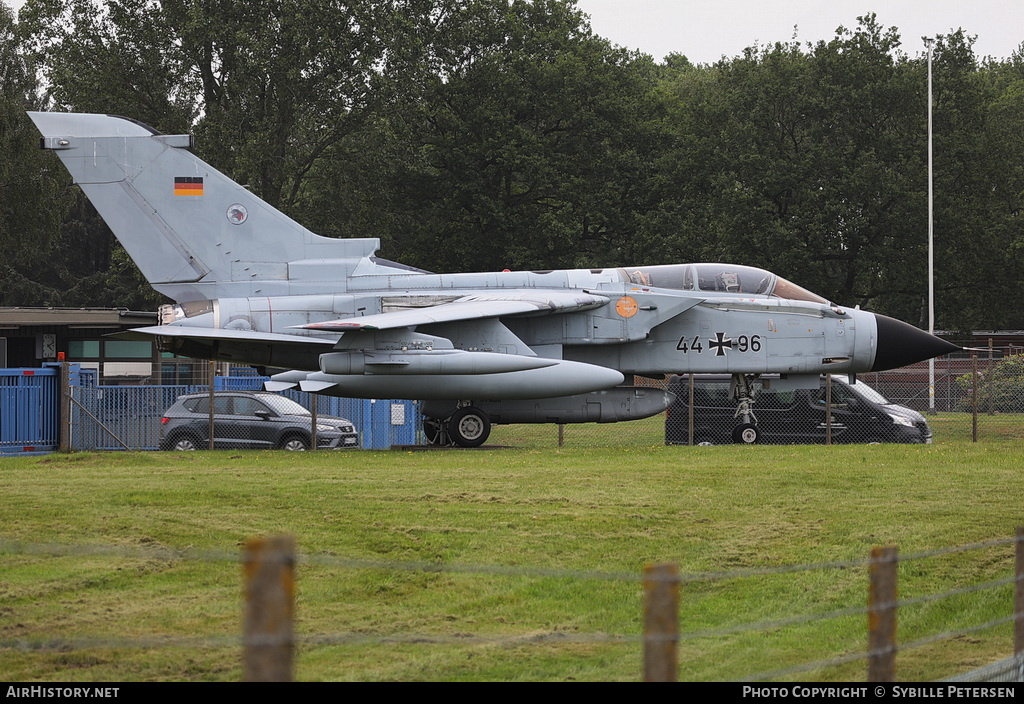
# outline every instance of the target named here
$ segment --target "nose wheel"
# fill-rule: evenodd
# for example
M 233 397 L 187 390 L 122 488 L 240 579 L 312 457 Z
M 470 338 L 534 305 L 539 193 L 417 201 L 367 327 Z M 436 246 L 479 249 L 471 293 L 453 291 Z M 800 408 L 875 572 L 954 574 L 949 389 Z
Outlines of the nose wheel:
M 732 437 L 734 443 L 741 444 L 756 444 L 760 436 L 760 432 L 757 426 L 753 424 L 747 423 L 738 426 L 733 430 Z
M 733 442 L 737 444 L 756 444 L 760 437 L 760 432 L 756 424 L 757 420 L 753 412 L 754 394 L 751 382 L 756 377 L 742 374 L 734 374 L 731 385 L 732 394 L 737 404 L 735 416 L 742 423 L 733 429 L 732 436 Z

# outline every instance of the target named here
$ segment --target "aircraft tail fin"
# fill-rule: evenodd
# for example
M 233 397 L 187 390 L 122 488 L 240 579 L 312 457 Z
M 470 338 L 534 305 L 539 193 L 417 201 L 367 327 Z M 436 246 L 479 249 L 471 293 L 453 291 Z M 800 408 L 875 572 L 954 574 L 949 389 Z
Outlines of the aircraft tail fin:
M 41 147 L 54 151 L 155 289 L 180 302 L 231 296 L 256 296 L 322 292 L 329 277 L 333 292 L 362 259 L 372 256 L 380 244 L 378 239 L 336 239 L 317 236 L 189 152 L 192 141 L 189 135 L 163 135 L 139 122 L 111 115 L 32 112 L 28 113 L 42 134 Z

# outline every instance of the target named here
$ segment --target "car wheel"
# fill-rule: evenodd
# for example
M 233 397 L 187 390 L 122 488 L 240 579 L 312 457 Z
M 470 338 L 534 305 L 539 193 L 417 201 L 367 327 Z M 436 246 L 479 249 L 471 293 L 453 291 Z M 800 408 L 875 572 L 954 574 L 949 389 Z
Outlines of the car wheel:
M 175 451 L 194 451 L 200 448 L 199 447 L 196 439 L 188 434 L 171 439 L 167 444 L 167 449 Z
M 282 441 L 279 448 L 288 451 L 307 451 L 309 448 L 309 443 L 305 438 L 297 436 L 289 436 Z
M 489 435 L 491 424 L 487 415 L 480 409 L 473 407 L 464 407 L 457 410 L 448 420 L 448 434 L 454 443 L 463 447 L 477 447 L 483 444 Z
M 734 443 L 741 444 L 754 444 L 758 442 L 760 436 L 760 432 L 756 425 L 748 423 L 737 426 L 733 431 L 732 436 Z

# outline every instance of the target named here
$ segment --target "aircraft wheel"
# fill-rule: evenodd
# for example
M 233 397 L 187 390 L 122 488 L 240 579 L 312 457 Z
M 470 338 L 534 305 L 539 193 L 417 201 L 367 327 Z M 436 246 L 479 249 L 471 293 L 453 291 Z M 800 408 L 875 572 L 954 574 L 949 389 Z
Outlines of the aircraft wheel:
M 741 444 L 754 444 L 758 442 L 760 436 L 760 432 L 757 426 L 753 424 L 748 423 L 737 426 L 733 431 L 732 436 L 734 443 Z
M 477 447 L 483 444 L 489 435 L 491 424 L 487 415 L 481 410 L 471 406 L 458 409 L 448 420 L 447 425 L 448 435 L 456 445 L 464 447 Z
M 447 435 L 445 429 L 444 421 L 437 418 L 423 418 L 423 428 L 424 434 L 427 444 L 432 445 L 443 445 L 448 443 Z

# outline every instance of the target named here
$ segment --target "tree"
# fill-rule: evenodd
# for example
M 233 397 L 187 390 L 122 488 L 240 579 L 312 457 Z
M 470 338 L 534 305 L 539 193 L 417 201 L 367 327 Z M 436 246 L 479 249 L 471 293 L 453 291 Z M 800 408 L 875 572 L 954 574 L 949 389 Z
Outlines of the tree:
M 925 60 L 902 53 L 899 34 L 868 15 L 827 42 L 757 46 L 710 66 L 696 66 L 677 53 L 658 64 L 596 36 L 571 0 L 30 0 L 17 25 L 5 14 L 4 133 L 0 169 L 10 196 L 0 207 L 0 240 L 22 249 L 6 290 L 51 301 L 97 303 L 139 281 L 122 252 L 76 190 L 65 189 L 54 160 L 29 149 L 35 137 L 20 104 L 41 104 L 34 71 L 38 65 L 54 108 L 125 114 L 165 132 L 197 134 L 199 156 L 315 231 L 329 236 L 379 236 L 386 256 L 433 270 L 531 269 L 718 260 L 763 266 L 843 304 L 857 303 L 923 325 L 926 293 Z M 1020 213 L 1024 187 L 1024 59 L 978 62 L 970 39 L 961 30 L 936 39 L 936 226 L 939 327 L 1024 327 L 1015 303 L 1024 244 Z M 26 182 L 8 163 L 28 164 L 33 176 Z M 12 242 L 12 222 L 33 236 Z M 34 201 L 47 212 L 34 223 L 28 215 Z
M 65 266 L 61 266 L 64 244 L 61 238 L 61 225 L 68 203 L 63 197 L 65 177 L 39 148 L 38 134 L 25 114 L 26 110 L 41 108 L 44 103 L 32 66 L 22 50 L 13 15 L 6 5 L 0 5 L 0 251 L 4 252 L 0 264 L 0 303 L 7 305 L 60 304 L 65 288 L 73 285 Z
M 388 194 L 378 220 L 390 256 L 435 270 L 538 268 L 624 263 L 633 256 L 635 204 L 644 191 L 654 137 L 651 129 L 653 64 L 648 59 L 614 47 L 592 34 L 574 4 L 558 0 L 500 2 L 474 0 L 444 3 L 407 2 L 407 33 L 395 44 L 401 49 L 388 75 L 394 104 L 356 139 L 337 144 L 336 158 L 319 163 L 315 177 L 322 183 L 359 184 L 360 178 L 349 166 L 373 177 L 372 184 Z M 309 210 L 341 221 L 347 216 L 334 204 L 373 208 L 376 198 L 358 199 L 326 189 L 311 196 Z M 370 226 L 370 217 L 351 213 L 352 220 Z
M 305 175 L 327 147 L 350 132 L 374 97 L 374 84 L 382 57 L 381 26 L 388 23 L 390 3 L 385 0 L 304 0 L 300 2 L 221 0 L 107 0 L 98 12 L 93 0 L 28 0 L 25 23 L 36 52 L 46 66 L 58 105 L 74 110 L 125 114 L 167 133 L 195 132 L 200 155 L 240 182 L 245 183 L 271 204 L 288 211 L 296 199 Z
M 1024 412 L 1024 356 L 1015 355 L 1004 358 L 988 370 L 975 374 L 960 375 L 956 380 L 963 393 L 961 404 L 963 410 L 968 411 L 973 410 L 975 401 L 979 412 L 1004 412 L 1017 413 Z
M 900 52 L 897 31 L 884 29 L 869 15 L 855 30 L 839 29 L 834 40 L 805 47 L 795 43 L 749 48 L 744 55 L 695 72 L 687 67 L 665 74 L 675 102 L 672 113 L 679 144 L 665 160 L 675 175 L 662 184 L 665 206 L 649 227 L 670 231 L 672 247 L 695 258 L 732 260 L 764 266 L 839 302 L 870 304 L 888 293 L 906 293 L 907 261 L 913 261 L 923 242 L 910 236 L 915 215 L 923 209 L 920 174 L 923 114 L 919 92 L 914 89 L 915 66 Z
M 979 62 L 973 51 L 974 39 L 961 31 L 937 37 L 934 55 L 936 303 L 939 326 L 963 331 L 973 328 L 1021 328 L 1024 320 L 1016 301 L 1021 285 L 1021 199 L 1024 194 L 1024 143 L 1021 120 L 1021 76 L 1010 67 L 988 61 Z
M 51 91 L 51 109 L 122 114 L 140 120 L 165 133 L 196 133 L 199 155 L 283 210 L 291 211 L 310 167 L 333 144 L 358 124 L 369 101 L 382 54 L 376 26 L 387 20 L 389 2 L 370 0 L 341 3 L 328 0 L 305 0 L 301 2 L 218 0 L 191 2 L 184 0 L 108 0 L 100 5 L 90 0 L 29 0 L 22 12 L 21 34 L 26 38 L 27 54 L 42 67 Z M 76 188 L 63 198 L 69 219 L 63 224 L 62 247 L 77 251 L 64 278 L 73 278 L 75 284 L 53 290 L 64 304 L 125 304 L 139 300 L 152 307 L 156 299 L 109 232 Z M 29 132 L 32 125 L 22 115 L 21 122 Z M 42 259 L 51 270 L 60 264 Z M 134 287 L 136 296 L 122 297 Z

